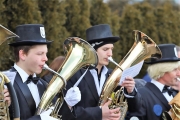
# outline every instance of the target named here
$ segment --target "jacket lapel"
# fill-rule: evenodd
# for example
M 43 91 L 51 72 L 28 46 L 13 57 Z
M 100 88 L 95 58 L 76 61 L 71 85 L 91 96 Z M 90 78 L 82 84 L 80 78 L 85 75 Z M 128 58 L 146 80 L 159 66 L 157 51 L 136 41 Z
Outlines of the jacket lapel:
M 24 97 L 31 111 L 31 112 L 33 116 L 36 110 L 36 105 L 31 93 L 26 83 L 23 83 L 21 78 L 18 72 L 17 73 L 15 79 L 15 81 L 13 82 L 17 83 L 13 85 L 17 85 L 18 89 L 19 88 L 23 95 L 21 96 Z M 12 70 L 12 71 L 16 71 L 13 67 Z
M 94 79 L 92 75 L 89 70 L 88 70 L 84 78 L 88 85 L 90 90 L 93 95 L 93 96 L 98 103 L 99 97 L 99 96 L 97 92 L 97 90 L 95 84 Z M 84 72 L 82 69 L 81 71 L 82 75 Z
M 39 93 L 40 98 L 41 98 L 43 94 L 46 89 L 47 85 L 45 82 L 45 80 L 44 82 L 41 78 L 37 83 L 37 85 Z
M 155 96 L 163 103 L 165 107 L 169 110 L 171 107 L 168 103 L 168 102 L 164 96 L 158 88 L 153 84 L 148 82 L 146 85 L 147 88 L 151 91 L 152 91 Z

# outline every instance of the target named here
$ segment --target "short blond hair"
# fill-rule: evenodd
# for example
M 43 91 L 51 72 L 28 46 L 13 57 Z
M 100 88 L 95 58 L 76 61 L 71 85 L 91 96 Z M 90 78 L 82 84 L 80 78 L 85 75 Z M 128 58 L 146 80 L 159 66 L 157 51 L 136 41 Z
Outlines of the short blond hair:
M 167 72 L 170 72 L 174 70 L 175 69 L 180 68 L 180 61 L 176 61 L 178 62 L 164 62 L 155 64 L 149 65 L 147 71 L 149 75 L 152 79 L 156 80 L 161 77 Z

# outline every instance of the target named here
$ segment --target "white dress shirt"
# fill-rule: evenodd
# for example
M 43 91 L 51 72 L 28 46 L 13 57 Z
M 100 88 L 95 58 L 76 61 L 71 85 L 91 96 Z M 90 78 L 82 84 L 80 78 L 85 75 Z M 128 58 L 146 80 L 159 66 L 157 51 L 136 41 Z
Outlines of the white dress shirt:
M 40 98 L 38 89 L 36 83 L 35 85 L 32 81 L 28 84 L 27 85 L 33 97 L 36 104 L 36 108 L 37 107 L 40 101 Z M 15 70 L 16 69 L 19 74 L 21 78 L 23 83 L 25 84 L 27 83 L 25 83 L 29 76 L 24 70 L 15 64 L 14 65 Z M 36 74 L 34 74 L 33 77 L 36 77 Z
M 100 83 L 99 83 L 97 70 L 93 69 L 90 70 L 90 71 L 92 75 L 93 76 L 97 91 L 98 95 L 100 96 L 102 89 L 103 86 L 106 79 L 106 75 L 108 71 L 107 67 L 105 66 L 103 66 L 103 69 L 101 73 Z
M 94 80 L 99 97 L 102 91 L 102 89 L 107 78 L 106 77 L 107 71 L 108 73 L 108 68 L 105 66 L 103 66 L 103 69 L 101 73 L 100 83 L 99 83 L 97 70 L 93 69 L 90 70 L 91 73 L 94 79 Z M 124 95 L 128 98 L 134 98 L 134 96 L 128 95 L 124 93 Z M 137 89 L 135 88 L 136 93 L 137 91 Z
M 152 83 L 158 87 L 158 89 L 162 92 L 165 85 L 157 81 L 152 79 L 151 82 Z M 169 103 L 172 99 L 173 99 L 173 98 L 172 94 L 171 96 L 167 93 L 169 92 L 164 92 L 166 93 L 162 93 Z

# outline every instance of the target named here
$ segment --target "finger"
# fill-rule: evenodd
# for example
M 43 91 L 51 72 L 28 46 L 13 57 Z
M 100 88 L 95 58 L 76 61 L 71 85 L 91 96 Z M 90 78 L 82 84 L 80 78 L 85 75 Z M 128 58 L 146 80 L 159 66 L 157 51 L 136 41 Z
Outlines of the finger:
M 11 102 L 11 98 L 10 97 L 6 97 L 5 96 L 4 101 L 8 103 L 8 106 L 10 106 Z
M 3 93 L 9 92 L 8 91 L 8 89 L 6 87 L 3 91 Z
M 9 92 L 5 92 L 7 93 L 4 93 L 4 98 L 7 97 L 9 97 Z
M 112 103 L 112 99 L 110 98 L 108 98 L 108 101 L 102 106 L 108 106 Z
M 122 86 L 125 87 L 134 87 L 135 85 L 135 83 L 123 83 Z
M 132 81 L 127 80 L 123 81 L 123 84 L 135 84 L 135 81 Z
M 132 81 L 133 81 L 135 80 L 131 77 L 126 77 L 125 80 Z
M 119 112 L 120 110 L 119 106 L 118 108 L 112 109 L 111 108 L 110 112 L 115 113 Z
M 110 117 L 115 118 L 119 118 L 121 114 L 119 108 L 117 109 L 111 109 L 110 112 L 110 114 L 111 112 Z

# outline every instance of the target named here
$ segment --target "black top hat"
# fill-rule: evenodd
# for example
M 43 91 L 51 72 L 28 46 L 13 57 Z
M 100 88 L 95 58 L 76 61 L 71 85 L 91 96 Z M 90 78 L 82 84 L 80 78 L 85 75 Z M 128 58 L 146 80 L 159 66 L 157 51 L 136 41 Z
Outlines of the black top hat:
M 14 46 L 29 45 L 44 44 L 48 44 L 52 42 L 53 41 L 47 41 L 46 39 L 44 25 L 40 24 L 23 24 L 25 25 L 20 25 L 16 27 L 16 32 L 15 32 L 19 37 L 20 38 L 15 38 L 15 41 L 11 43 L 9 43 L 9 45 Z
M 160 48 L 160 49 L 162 53 L 162 58 L 160 59 L 152 59 L 149 61 L 144 63 L 148 64 L 152 64 L 166 62 L 173 62 L 180 61 L 180 57 L 179 59 L 178 56 L 176 46 L 175 44 L 161 44 L 157 46 Z
M 87 42 L 91 44 L 93 43 L 97 43 L 97 45 L 101 44 L 102 42 L 104 46 L 105 42 L 106 44 L 108 43 L 112 43 L 117 42 L 120 38 L 116 36 L 113 36 L 109 25 L 105 24 L 99 24 L 101 25 L 96 25 L 91 27 L 86 30 L 86 38 Z

